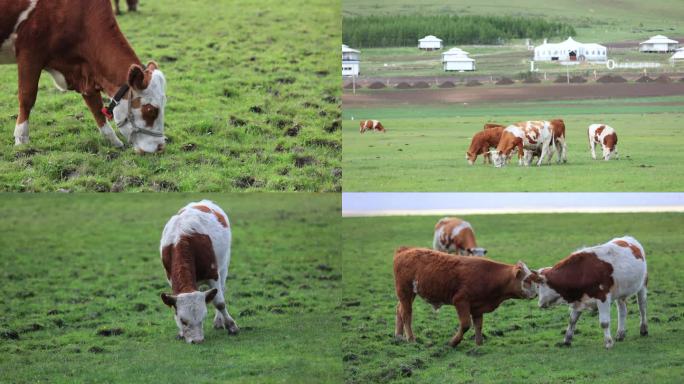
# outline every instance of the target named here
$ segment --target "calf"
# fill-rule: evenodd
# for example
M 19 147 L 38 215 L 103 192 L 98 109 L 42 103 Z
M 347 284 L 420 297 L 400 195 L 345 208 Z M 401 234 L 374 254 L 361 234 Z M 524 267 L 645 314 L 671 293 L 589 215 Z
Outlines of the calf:
M 137 10 L 138 0 L 126 0 L 127 5 L 129 13 L 130 12 L 136 12 Z M 121 14 L 120 8 L 119 5 L 120 0 L 115 0 L 115 4 L 116 14 Z
M 407 341 L 415 341 L 411 326 L 413 301 L 416 295 L 422 297 L 436 309 L 445 304 L 455 306 L 460 322 L 459 330 L 448 344 L 454 348 L 460 343 L 464 334 L 471 326 L 471 317 L 475 327 L 475 339 L 477 346 L 483 343 L 482 332 L 483 314 L 494 311 L 503 301 L 512 298 L 532 298 L 536 296 L 535 283 L 539 278 L 536 272 L 530 271 L 524 263 L 519 262 L 515 265 L 511 265 L 495 262 L 485 258 L 473 257 L 455 256 L 424 248 L 401 247 L 394 254 L 394 273 L 396 293 L 399 301 L 396 310 L 396 323 L 395 336 L 400 337 L 406 336 Z
M 549 154 L 550 146 L 554 143 L 549 121 L 528 121 L 511 125 L 504 129 L 497 148 L 491 152 L 495 167 L 500 167 L 504 166 L 511 156 L 514 149 L 518 150 L 519 165 L 523 165 L 523 157 L 525 166 L 529 166 L 532 158 L 531 154 L 536 150 L 541 150 L 541 154 L 537 166 L 542 165 L 543 159 Z
M 473 165 L 475 162 L 479 154 L 484 154 L 484 164 L 491 163 L 490 148 L 496 148 L 500 141 L 504 126 L 492 124 L 485 124 L 484 130 L 476 133 L 473 137 L 469 148 L 466 153 L 466 159 L 469 165 Z
M 203 321 L 207 311 L 206 303 L 213 302 L 216 309 L 214 328 L 227 328 L 229 333 L 234 334 L 240 329 L 227 311 L 224 297 L 225 285 L 230 259 L 231 233 L 229 222 L 225 212 L 211 201 L 205 200 L 199 202 L 188 204 L 169 220 L 163 231 L 160 247 L 161 259 L 169 283 L 172 289 L 172 294 L 161 293 L 161 298 L 165 304 L 174 309 L 174 318 L 179 329 L 178 338 L 190 343 L 201 343 L 203 339 Z M 198 291 L 198 284 L 205 281 L 209 284 L 210 290 L 203 292 Z
M 602 124 L 593 124 L 588 127 L 588 133 L 589 145 L 593 159 L 596 160 L 595 145 L 600 144 L 602 148 L 604 160 L 609 160 L 614 157 L 618 158 L 617 148 L 618 138 L 614 129 L 608 125 Z
M 456 218 L 445 218 L 439 220 L 435 226 L 433 242 L 433 248 L 438 251 L 445 252 L 454 252 L 461 255 L 474 256 L 485 256 L 487 252 L 486 249 L 477 247 L 475 236 L 471 225 L 466 221 Z
M 361 134 L 365 132 L 370 130 L 371 131 L 386 132 L 385 128 L 384 127 L 379 120 L 363 120 L 361 121 L 360 122 L 360 132 Z
M 618 323 L 617 340 L 621 342 L 625 338 L 626 299 L 636 294 L 641 318 L 640 332 L 643 337 L 648 334 L 646 313 L 647 277 L 647 269 L 644 249 L 636 239 L 626 236 L 620 238 L 616 238 L 604 244 L 579 250 L 573 253 L 552 267 L 538 270 L 541 280 L 539 284 L 539 307 L 546 308 L 557 303 L 569 303 L 571 312 L 569 324 L 565 333 L 564 344 L 569 346 L 572 340 L 576 324 L 583 309 L 590 307 L 598 307 L 600 324 L 604 333 L 605 348 L 614 346 L 610 331 L 610 317 L 611 301 L 616 300 L 618 312 Z
M 164 128 L 165 89 L 166 81 L 157 64 L 153 62 L 143 65 L 119 29 L 109 0 L 0 0 L 0 64 L 18 64 L 18 92 L 19 110 L 14 131 L 15 145 L 29 143 L 29 117 L 36 100 L 41 72 L 46 71 L 52 76 L 55 84 L 61 91 L 74 90 L 80 94 L 90 110 L 101 133 L 113 146 L 124 147 L 107 120 L 113 118 L 120 132 L 138 153 L 161 152 L 165 147 Z M 112 100 L 107 108 L 103 108 L 101 92 L 106 93 Z

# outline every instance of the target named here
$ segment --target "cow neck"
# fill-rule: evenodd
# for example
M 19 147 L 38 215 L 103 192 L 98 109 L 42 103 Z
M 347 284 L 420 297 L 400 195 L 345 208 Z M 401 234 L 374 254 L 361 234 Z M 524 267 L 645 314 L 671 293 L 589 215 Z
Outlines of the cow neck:
M 171 271 L 171 281 L 172 289 L 174 294 L 193 292 L 197 290 L 195 264 L 192 251 L 191 253 L 189 242 L 182 238 L 173 248 Z

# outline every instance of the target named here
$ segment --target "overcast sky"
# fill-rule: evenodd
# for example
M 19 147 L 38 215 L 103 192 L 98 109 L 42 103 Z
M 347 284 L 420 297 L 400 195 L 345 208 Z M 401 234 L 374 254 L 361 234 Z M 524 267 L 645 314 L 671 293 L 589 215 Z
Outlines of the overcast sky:
M 684 193 L 342 193 L 343 216 L 409 215 L 458 214 L 536 212 L 604 212 L 609 211 L 620 212 L 673 211 L 684 212 Z

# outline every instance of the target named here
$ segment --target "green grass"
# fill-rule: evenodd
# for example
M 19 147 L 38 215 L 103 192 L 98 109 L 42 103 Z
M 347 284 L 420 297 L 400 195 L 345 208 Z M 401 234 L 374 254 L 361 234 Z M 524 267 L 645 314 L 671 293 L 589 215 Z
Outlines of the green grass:
M 418 341 L 412 344 L 393 340 L 396 301 L 392 270 L 393 250 L 400 245 L 431 246 L 433 226 L 439 217 L 343 218 L 344 263 L 343 274 L 344 292 L 342 300 L 343 349 L 346 381 L 350 383 L 383 382 L 424 383 L 617 383 L 621 382 L 680 383 L 684 357 L 681 346 L 684 335 L 684 291 L 681 282 L 683 240 L 680 231 L 684 221 L 684 214 L 579 214 L 466 216 L 475 229 L 479 245 L 487 248 L 492 259 L 509 263 L 522 260 L 535 268 L 551 265 L 581 246 L 598 244 L 624 234 L 634 235 L 645 247 L 649 268 L 648 337 L 639 337 L 639 316 L 634 298 L 628 301 L 627 338 L 609 351 L 604 350 L 602 333 L 595 314 L 585 313 L 579 321 L 572 348 L 556 348 L 567 324 L 568 310 L 564 305 L 543 311 L 537 308 L 536 301 L 512 300 L 505 302 L 494 312 L 484 316 L 484 346 L 476 347 L 472 329 L 457 348 L 451 349 L 446 344 L 454 333 L 458 323 L 454 307 L 445 306 L 437 313 L 421 299 L 414 301 L 413 329 Z M 612 309 L 612 335 L 617 327 L 616 309 Z
M 555 1 L 537 0 L 523 0 L 512 2 L 508 0 L 493 0 L 485 2 L 478 2 L 470 0 L 397 0 L 392 2 L 377 0 L 370 1 L 360 0 L 344 0 L 342 7 L 342 13 L 344 17 L 395 14 L 436 14 L 538 16 L 570 23 L 577 32 L 577 37 L 581 39 L 602 39 L 606 41 L 614 41 L 634 39 L 638 40 L 655 34 L 680 35 L 684 33 L 684 8 L 678 0 L 655 0 L 647 2 L 636 0 L 622 0 L 618 2 L 609 0 L 559 0 Z
M 113 383 L 150 382 L 247 383 L 340 382 L 342 376 L 339 317 L 334 312 L 338 304 L 338 288 L 341 279 L 339 257 L 339 195 L 302 193 L 193 195 L 177 194 L 114 195 L 78 194 L 0 195 L 2 244 L 0 256 L 0 383 Z M 229 214 L 233 236 L 232 258 L 227 285 L 228 310 L 242 329 L 237 337 L 212 329 L 213 308 L 205 321 L 205 343 L 191 346 L 175 339 L 177 331 L 171 310 L 162 303 L 158 293 L 170 290 L 159 257 L 159 241 L 164 224 L 181 206 L 205 197 L 215 200 Z M 97 332 L 121 328 L 121 335 L 104 337 Z M 18 340 L 11 338 L 11 332 L 18 332 Z
M 341 141 L 339 129 L 339 61 L 338 54 L 341 33 L 340 8 L 327 0 L 283 2 L 273 1 L 142 1 L 138 13 L 126 13 L 118 18 L 121 28 L 142 61 L 157 60 L 167 79 L 166 135 L 171 140 L 164 154 L 140 157 L 130 149 L 120 151 L 110 146 L 97 130 L 96 125 L 81 97 L 75 93 L 60 94 L 55 88 L 48 74 L 43 74 L 36 104 L 30 118 L 31 144 L 15 149 L 13 134 L 18 107 L 16 65 L 0 65 L 0 191 L 53 191 L 59 189 L 78 191 L 216 191 L 239 190 L 333 191 L 341 189 Z
M 441 106 L 413 106 L 409 108 L 345 108 L 343 126 L 344 153 L 343 162 L 345 173 L 344 190 L 349 192 L 378 191 L 474 191 L 567 191 L 623 191 L 680 191 L 684 186 L 684 169 L 680 166 L 684 158 L 679 149 L 684 131 L 680 122 L 684 116 L 681 112 L 682 97 L 660 97 L 656 98 L 508 103 Z M 565 119 L 568 148 L 568 164 L 526 168 L 517 166 L 517 158 L 507 167 L 500 169 L 482 163 L 480 156 L 474 166 L 467 166 L 465 155 L 473 134 L 482 129 L 483 124 L 490 121 L 506 123 L 538 119 L 549 119 L 559 117 Z M 618 149 L 621 159 L 607 162 L 591 160 L 586 133 L 589 124 L 602 121 L 615 128 L 619 138 Z M 372 133 L 360 135 L 358 131 L 358 120 L 368 118 L 379 119 L 388 130 L 385 134 Z

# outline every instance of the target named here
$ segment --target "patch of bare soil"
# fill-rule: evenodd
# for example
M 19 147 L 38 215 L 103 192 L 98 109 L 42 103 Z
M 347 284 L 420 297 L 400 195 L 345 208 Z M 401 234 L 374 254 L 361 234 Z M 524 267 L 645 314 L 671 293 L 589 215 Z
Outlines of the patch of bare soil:
M 477 80 L 469 80 L 466 84 L 467 87 L 472 87 L 484 85 L 479 81 Z
M 424 81 L 417 81 L 419 82 L 414 82 L 412 86 L 413 88 L 420 89 L 430 88 L 430 84 Z
M 384 83 L 380 82 L 374 82 L 367 86 L 369 87 L 366 88 L 373 89 L 381 89 L 386 88 L 386 85 Z
M 627 80 L 621 76 L 617 75 L 606 75 L 599 77 L 596 81 L 596 82 L 601 83 L 623 83 L 627 82 Z
M 522 81 L 522 83 L 527 84 L 534 84 L 541 83 L 541 81 L 539 78 L 535 77 L 528 77 Z
M 640 77 L 635 81 L 638 83 L 649 83 L 654 81 L 655 80 L 645 75 L 644 75 Z
M 506 77 L 503 77 L 494 84 L 499 85 L 510 85 L 515 83 L 516 82 L 511 79 Z
M 411 85 L 409 83 L 405 82 L 401 82 L 395 86 L 395 88 L 400 89 L 410 89 L 411 87 Z
M 673 82 L 672 81 L 672 79 L 668 76 L 664 74 L 659 76 L 654 80 L 654 81 L 658 83 L 664 84 Z
M 447 81 L 443 82 L 437 87 L 442 88 L 453 88 L 457 85 L 456 84 L 450 81 Z

